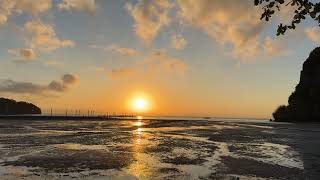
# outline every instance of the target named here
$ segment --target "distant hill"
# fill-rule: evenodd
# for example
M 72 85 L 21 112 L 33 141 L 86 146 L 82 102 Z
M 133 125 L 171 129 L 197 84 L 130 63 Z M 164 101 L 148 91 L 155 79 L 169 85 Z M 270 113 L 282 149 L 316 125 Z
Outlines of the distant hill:
M 12 99 L 0 98 L 0 115 L 13 115 L 32 114 L 41 114 L 41 109 L 35 105 L 31 103 L 23 102 L 18 102 Z

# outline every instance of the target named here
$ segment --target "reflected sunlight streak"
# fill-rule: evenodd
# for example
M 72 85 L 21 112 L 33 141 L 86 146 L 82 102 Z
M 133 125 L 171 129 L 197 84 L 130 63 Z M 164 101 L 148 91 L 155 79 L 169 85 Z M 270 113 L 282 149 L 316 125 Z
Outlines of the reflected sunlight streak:
M 150 135 L 149 133 L 144 133 L 144 129 L 139 127 L 139 128 L 133 131 L 134 136 L 132 140 L 133 144 L 133 155 L 136 161 L 136 162 L 131 164 L 128 168 L 128 171 L 139 179 L 147 179 L 152 176 L 155 172 L 155 170 L 152 165 L 148 164 L 153 162 L 151 161 L 153 160 L 151 156 L 145 153 L 145 148 L 146 144 L 152 143 L 148 140 Z M 133 125 L 137 126 L 141 126 L 143 124 L 140 120 Z

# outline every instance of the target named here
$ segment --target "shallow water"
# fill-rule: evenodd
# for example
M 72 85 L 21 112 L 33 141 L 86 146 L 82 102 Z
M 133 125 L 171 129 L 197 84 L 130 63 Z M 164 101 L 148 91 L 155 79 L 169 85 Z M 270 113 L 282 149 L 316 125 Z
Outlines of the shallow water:
M 160 120 L 154 119 L 130 120 L 98 121 L 0 121 L 0 179 L 71 179 L 75 178 L 90 179 L 238 179 L 320 179 L 320 124 L 299 124 L 271 123 L 261 120 L 252 121 L 248 120 L 203 120 L 199 119 L 185 120 L 181 118 L 177 120 L 172 119 Z

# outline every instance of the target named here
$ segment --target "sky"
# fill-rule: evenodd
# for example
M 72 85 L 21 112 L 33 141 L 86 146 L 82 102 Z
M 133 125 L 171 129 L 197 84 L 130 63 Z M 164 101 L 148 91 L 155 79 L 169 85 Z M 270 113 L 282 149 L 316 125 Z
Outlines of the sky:
M 45 113 L 52 109 L 56 112 L 79 110 L 86 113 L 88 109 L 103 113 L 140 113 L 146 115 L 160 115 L 238 117 L 269 118 L 277 106 L 287 103 L 287 99 L 298 83 L 302 64 L 309 54 L 320 42 L 320 30 L 316 24 L 308 19 L 299 25 L 295 31 L 290 31 L 283 36 L 276 36 L 276 29 L 279 22 L 288 22 L 292 16 L 291 7 L 285 7 L 268 22 L 260 21 L 261 7 L 254 7 L 252 0 L 245 0 L 105 0 L 0 0 L 0 96 L 34 103 L 40 106 Z M 143 100 L 147 107 L 138 112 L 133 105 L 137 99 Z

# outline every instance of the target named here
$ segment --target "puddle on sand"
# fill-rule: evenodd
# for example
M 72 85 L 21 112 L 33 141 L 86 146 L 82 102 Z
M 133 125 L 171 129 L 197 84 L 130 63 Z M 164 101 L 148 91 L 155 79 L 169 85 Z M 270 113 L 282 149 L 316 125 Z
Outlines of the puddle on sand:
M 91 145 L 77 144 L 67 143 L 65 144 L 60 144 L 52 145 L 52 147 L 64 149 L 75 150 L 108 150 L 108 147 L 105 145 Z

